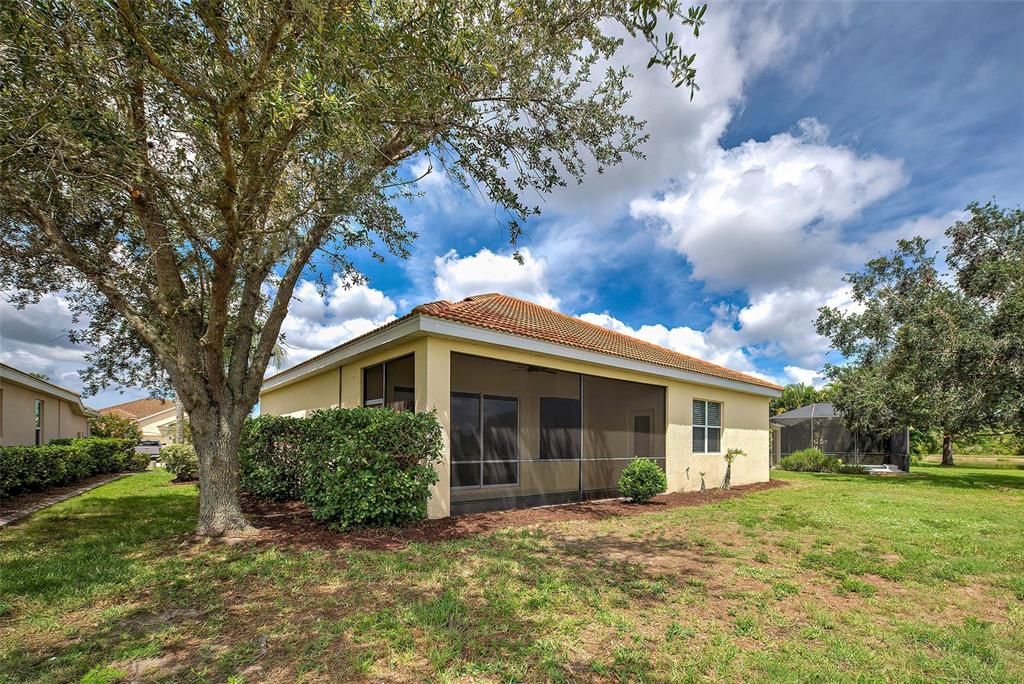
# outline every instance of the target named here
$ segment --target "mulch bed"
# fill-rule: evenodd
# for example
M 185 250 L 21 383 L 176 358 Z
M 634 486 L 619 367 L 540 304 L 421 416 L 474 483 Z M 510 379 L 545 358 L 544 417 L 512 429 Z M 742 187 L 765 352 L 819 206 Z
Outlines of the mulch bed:
M 0 499 L 0 518 L 31 508 L 48 499 L 61 496 L 112 478 L 114 474 L 106 473 L 89 477 L 73 484 L 57 487 L 52 487 L 41 491 L 31 492 Z
M 250 521 L 259 531 L 258 543 L 314 548 L 331 548 L 398 549 L 415 542 L 434 542 L 458 539 L 508 528 L 518 528 L 545 523 L 582 520 L 589 521 L 671 510 L 675 508 L 710 504 L 785 485 L 783 481 L 774 481 L 734 487 L 730 491 L 710 490 L 703 494 L 696 492 L 679 492 L 659 496 L 644 504 L 632 504 L 620 499 L 598 501 L 552 506 L 458 515 L 443 519 L 427 520 L 402 528 L 376 528 L 344 532 L 332 531 L 314 520 L 302 502 L 276 502 L 243 494 L 243 508 Z

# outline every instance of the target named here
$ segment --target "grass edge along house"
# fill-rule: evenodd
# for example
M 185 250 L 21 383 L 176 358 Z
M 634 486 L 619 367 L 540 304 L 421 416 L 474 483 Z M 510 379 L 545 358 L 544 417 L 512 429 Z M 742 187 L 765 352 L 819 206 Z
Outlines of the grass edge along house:
M 445 438 L 444 453 L 427 511 L 433 519 L 455 513 L 550 504 L 617 495 L 618 476 L 633 458 L 650 457 L 666 471 L 669 491 L 697 490 L 703 473 L 708 487 L 718 487 L 725 472 L 724 451 L 736 447 L 747 453 L 733 464 L 733 485 L 769 480 L 769 399 L 782 391 L 773 383 L 655 345 L 513 297 L 494 293 L 472 296 L 458 302 L 440 301 L 419 305 L 408 314 L 266 379 L 261 392 L 260 409 L 262 414 L 302 416 L 321 408 L 367 406 L 416 411 L 436 410 Z

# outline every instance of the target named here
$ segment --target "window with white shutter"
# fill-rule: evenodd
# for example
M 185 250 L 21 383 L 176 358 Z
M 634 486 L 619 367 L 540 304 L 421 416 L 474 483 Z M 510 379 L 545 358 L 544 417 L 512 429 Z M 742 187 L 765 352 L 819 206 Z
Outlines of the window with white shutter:
M 693 407 L 693 453 L 721 453 L 722 403 L 714 402 L 703 400 L 694 400 Z

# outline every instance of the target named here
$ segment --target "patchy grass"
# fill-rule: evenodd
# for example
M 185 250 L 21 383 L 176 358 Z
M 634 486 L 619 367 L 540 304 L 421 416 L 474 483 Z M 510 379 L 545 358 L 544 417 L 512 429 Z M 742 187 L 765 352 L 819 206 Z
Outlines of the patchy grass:
M 694 681 L 845 680 L 1018 682 L 1024 675 L 1024 471 L 921 467 L 913 479 L 784 473 L 790 486 L 710 505 L 612 519 L 561 523 L 391 551 L 314 550 L 256 545 L 193 544 L 188 537 L 197 507 L 194 486 L 169 486 L 165 473 L 149 472 L 129 477 L 37 514 L 0 534 L 0 682 L 162 680 L 187 681 Z

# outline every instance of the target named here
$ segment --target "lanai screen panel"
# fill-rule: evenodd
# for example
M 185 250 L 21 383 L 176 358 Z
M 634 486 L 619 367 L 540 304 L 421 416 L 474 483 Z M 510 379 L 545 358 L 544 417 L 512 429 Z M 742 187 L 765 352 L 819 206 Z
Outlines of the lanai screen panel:
M 617 495 L 617 484 L 623 470 L 636 458 L 650 458 L 665 469 L 665 392 L 664 387 L 591 376 L 583 376 L 583 436 L 582 489 L 585 496 Z
M 451 499 L 455 511 L 563 502 L 574 497 L 580 488 L 580 375 L 541 367 L 461 354 L 451 354 L 452 409 L 450 415 L 452 443 Z
M 590 497 L 615 495 L 622 470 L 636 457 L 650 457 L 665 468 L 665 395 L 662 387 L 588 376 L 541 367 L 454 353 L 451 358 L 451 500 L 455 512 L 566 502 Z

